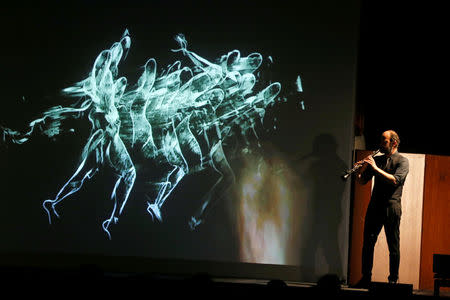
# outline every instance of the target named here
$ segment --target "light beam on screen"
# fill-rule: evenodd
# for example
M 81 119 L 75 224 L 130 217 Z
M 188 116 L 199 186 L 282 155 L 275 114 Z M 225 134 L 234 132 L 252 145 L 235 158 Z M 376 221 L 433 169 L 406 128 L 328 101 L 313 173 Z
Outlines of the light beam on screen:
M 246 149 L 258 135 L 258 126 L 262 124 L 267 107 L 274 104 L 281 90 L 280 82 L 262 82 L 257 72 L 263 61 L 262 55 L 256 52 L 242 57 L 239 50 L 233 50 L 217 59 L 210 61 L 187 48 L 187 41 L 182 34 L 175 36 L 180 48 L 172 50 L 188 63 L 183 67 L 180 59 L 158 72 L 156 60 L 152 58 L 145 63 L 142 74 L 135 85 L 130 86 L 126 77 L 119 77 L 119 65 L 126 57 L 131 45 L 131 39 L 127 29 L 120 40 L 98 55 L 87 78 L 62 90 L 66 96 L 80 99 L 68 107 L 56 106 L 44 112 L 41 117 L 30 122 L 28 131 L 20 132 L 1 126 L 3 140 L 23 145 L 34 134 L 40 133 L 54 138 L 64 131 L 63 120 L 69 117 L 89 121 L 91 132 L 83 148 L 79 164 L 70 178 L 62 186 L 54 198 L 42 202 L 50 224 L 53 217 L 60 217 L 56 209 L 64 199 L 80 190 L 86 179 L 92 179 L 103 165 L 109 166 L 115 177 L 115 183 L 110 196 L 111 206 L 106 213 L 107 217 L 102 223 L 103 230 L 111 240 L 110 225 L 116 224 L 125 207 L 136 179 L 141 180 L 151 186 L 144 195 L 149 200 L 146 209 L 152 217 L 162 222 L 161 208 L 181 180 L 187 175 L 210 168 L 218 174 L 218 180 L 203 197 L 200 206 L 188 223 L 192 230 L 203 223 L 213 203 L 228 196 L 230 187 L 235 181 L 235 174 L 228 161 L 232 154 L 225 153 L 224 146 L 236 144 L 233 148 Z M 149 165 L 149 161 L 156 163 L 158 173 L 149 178 L 144 174 L 141 178 L 138 171 Z M 289 216 L 283 207 L 273 222 Z M 267 233 L 274 229 L 285 231 L 267 222 Z M 284 188 L 280 185 L 277 197 L 281 197 Z
M 300 75 L 298 75 L 296 80 L 297 92 L 303 92 L 302 84 L 301 80 Z
M 283 264 L 297 264 L 298 253 L 292 248 L 298 248 L 295 238 L 298 226 L 295 218 L 298 214 L 298 187 L 294 183 L 293 176 L 287 167 L 283 167 L 283 162 L 278 158 L 274 158 L 268 163 L 262 159 L 258 161 L 252 160 L 247 160 L 240 190 L 240 196 L 238 214 L 238 225 L 240 236 L 240 250 L 241 260 L 245 262 L 256 263 Z

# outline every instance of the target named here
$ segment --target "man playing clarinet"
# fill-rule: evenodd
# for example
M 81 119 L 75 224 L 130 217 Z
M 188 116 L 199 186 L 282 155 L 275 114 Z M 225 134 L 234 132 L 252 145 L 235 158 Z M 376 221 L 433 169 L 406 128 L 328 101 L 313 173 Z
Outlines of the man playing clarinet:
M 374 157 L 370 156 L 359 162 L 362 166 L 358 171 L 356 175 L 356 181 L 361 184 L 365 184 L 374 177 L 375 181 L 365 218 L 363 247 L 362 252 L 362 278 L 355 287 L 364 288 L 368 288 L 371 281 L 373 263 L 374 249 L 377 239 L 382 227 L 384 226 L 389 252 L 389 273 L 388 282 L 393 284 L 397 283 L 400 259 L 400 235 L 401 201 L 403 186 L 409 170 L 409 162 L 407 158 L 398 153 L 398 149 L 400 142 L 398 134 L 392 130 L 384 131 L 381 137 L 380 150 L 384 155 Z

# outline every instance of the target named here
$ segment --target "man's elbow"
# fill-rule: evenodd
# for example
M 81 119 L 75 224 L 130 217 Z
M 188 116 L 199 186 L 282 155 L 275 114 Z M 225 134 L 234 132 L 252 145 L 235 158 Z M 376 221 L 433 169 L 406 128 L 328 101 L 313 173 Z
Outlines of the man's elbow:
M 391 185 L 398 186 L 403 182 L 401 178 L 397 176 L 392 176 L 391 182 L 393 184 Z

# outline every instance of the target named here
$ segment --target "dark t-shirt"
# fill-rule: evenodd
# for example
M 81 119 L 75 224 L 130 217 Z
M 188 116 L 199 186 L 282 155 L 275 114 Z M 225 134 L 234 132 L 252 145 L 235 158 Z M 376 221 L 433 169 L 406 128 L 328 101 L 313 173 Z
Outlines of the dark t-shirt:
M 386 205 L 390 202 L 396 202 L 400 204 L 403 188 L 403 186 L 409 171 L 409 160 L 397 152 L 389 157 L 385 155 L 374 157 L 377 166 L 386 172 L 393 175 L 396 180 L 396 184 L 393 184 L 385 179 L 379 174 L 375 172 L 370 165 L 361 175 L 363 180 L 366 181 L 370 180 L 375 175 L 375 182 L 371 198 L 371 204 Z

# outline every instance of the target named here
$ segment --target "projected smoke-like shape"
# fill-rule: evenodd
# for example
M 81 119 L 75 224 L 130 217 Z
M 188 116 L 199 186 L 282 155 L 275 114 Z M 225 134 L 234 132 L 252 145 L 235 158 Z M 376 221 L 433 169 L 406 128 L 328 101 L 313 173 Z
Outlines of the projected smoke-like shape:
M 79 98 L 78 102 L 69 107 L 55 106 L 43 113 L 42 117 L 32 121 L 27 132 L 20 132 L 2 127 L 3 138 L 19 144 L 25 143 L 37 129 L 48 136 L 57 136 L 61 130 L 61 121 L 69 117 L 78 119 L 87 114 L 92 129 L 81 155 L 80 162 L 74 173 L 58 192 L 55 198 L 42 201 L 50 223 L 59 215 L 56 208 L 61 201 L 81 189 L 85 181 L 94 177 L 102 165 L 107 165 L 115 171 L 115 184 L 111 194 L 112 208 L 108 217 L 102 224 L 104 230 L 111 239 L 110 226 L 117 222 L 124 209 L 136 179 L 138 166 L 150 160 L 166 169 L 157 178 L 139 178 L 145 181 L 154 183 L 149 193 L 147 210 L 153 218 L 162 221 L 161 208 L 179 183 L 187 175 L 208 168 L 215 170 L 221 177 L 203 197 L 201 206 L 189 221 L 189 226 L 194 229 L 203 222 L 214 201 L 221 200 L 234 181 L 234 174 L 224 150 L 224 144 L 232 135 L 240 135 L 245 139 L 251 135 L 258 138 L 256 125 L 262 123 L 267 107 L 274 102 L 281 89 L 281 83 L 275 82 L 256 90 L 258 80 L 255 72 L 261 66 L 263 59 L 261 54 L 255 52 L 243 58 L 238 50 L 231 51 L 212 62 L 189 50 L 184 36 L 180 34 L 175 38 L 180 47 L 172 51 L 188 59 L 190 66 L 183 66 L 179 60 L 158 74 L 156 59 L 150 59 L 146 62 L 142 74 L 134 87 L 130 88 L 126 77 L 119 77 L 119 63 L 126 58 L 132 41 L 127 30 L 120 41 L 113 44 L 111 48 L 103 51 L 98 55 L 87 78 L 63 90 L 66 95 Z

